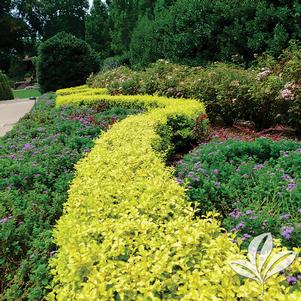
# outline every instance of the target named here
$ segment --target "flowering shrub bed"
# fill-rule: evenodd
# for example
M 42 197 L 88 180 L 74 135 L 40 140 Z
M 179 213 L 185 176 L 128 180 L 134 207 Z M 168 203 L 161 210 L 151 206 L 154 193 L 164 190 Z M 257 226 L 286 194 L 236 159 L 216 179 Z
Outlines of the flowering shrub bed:
M 258 130 L 281 124 L 292 127 L 301 135 L 301 84 L 299 71 L 301 47 L 293 43 L 283 54 L 280 60 L 276 61 L 267 55 L 259 59 L 252 68 L 246 69 L 231 64 L 215 63 L 205 68 L 199 67 L 190 68 L 161 60 L 151 66 L 144 71 L 133 71 L 126 67 L 122 67 L 96 75 L 87 82 L 93 87 L 107 87 L 111 94 L 157 94 L 172 97 L 191 97 L 205 102 L 207 112 L 211 122 L 223 122 L 229 125 L 238 120 L 248 120 L 254 122 Z
M 41 100 L 37 105 L 34 110 L 20 121 L 13 131 L 0 140 L 0 276 L 0 300 L 41 300 L 46 293 L 51 278 L 47 264 L 49 257 L 55 253 L 55 247 L 51 240 L 53 224 L 61 216 L 63 204 L 67 198 L 68 186 L 74 175 L 74 165 L 94 144 L 93 139 L 103 131 L 107 130 L 113 123 L 125 117 L 127 114 L 137 112 L 137 110 L 111 109 L 104 107 L 77 107 L 65 106 L 59 109 L 55 109 L 53 100 Z
M 160 97 L 140 96 L 110 96 L 106 95 L 84 96 L 79 92 L 73 95 L 61 96 L 57 97 L 57 104 L 73 103 L 78 104 L 106 103 L 116 106 L 135 107 L 144 107 L 147 113 L 130 117 L 115 125 L 98 139 L 92 151 L 76 165 L 77 173 L 69 191 L 69 198 L 66 204 L 64 214 L 57 224 L 54 236 L 59 249 L 50 262 L 54 273 L 53 290 L 48 296 L 47 300 L 226 300 L 256 300 L 260 293 L 260 286 L 250 281 L 243 282 L 231 269 L 227 263 L 229 259 L 242 256 L 235 244 L 231 242 L 235 235 L 223 232 L 214 214 L 208 213 L 203 219 L 195 218 L 195 213 L 185 199 L 184 188 L 178 185 L 173 175 L 173 170 L 164 165 L 166 150 L 173 128 L 169 127 L 164 132 L 157 129 L 167 124 L 172 116 L 183 116 L 193 120 L 204 113 L 204 106 L 199 102 L 192 100 L 177 100 Z M 282 275 L 269 280 L 264 300 L 292 300 L 298 300 L 301 296 L 299 283 L 290 288 Z M 185 138 L 186 124 L 185 122 L 177 139 Z M 300 271 L 300 259 L 291 267 L 294 272 Z
M 237 232 L 239 237 L 248 244 L 253 237 L 270 231 L 275 237 L 281 238 L 283 244 L 292 247 L 301 247 L 301 142 L 283 141 L 275 142 L 265 139 L 259 139 L 253 142 L 230 141 L 222 142 L 213 142 L 201 145 L 183 159 L 177 168 L 178 181 L 187 185 L 190 198 L 202 212 L 215 209 L 222 213 L 224 218 L 223 224 L 230 232 Z

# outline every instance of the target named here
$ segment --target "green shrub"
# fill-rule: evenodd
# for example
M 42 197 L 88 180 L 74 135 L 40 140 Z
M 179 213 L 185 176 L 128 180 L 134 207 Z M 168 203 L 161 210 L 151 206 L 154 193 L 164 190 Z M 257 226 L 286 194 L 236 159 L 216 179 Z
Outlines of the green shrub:
M 140 84 L 139 82 L 138 73 L 133 71 L 126 66 L 122 66 L 117 68 L 103 72 L 101 72 L 97 75 L 89 78 L 88 83 L 91 87 L 103 87 L 108 88 L 111 94 L 119 94 L 123 93 L 132 95 L 133 94 L 137 94 L 139 91 Z
M 290 47 L 284 51 L 278 61 L 268 54 L 259 57 L 252 68 L 246 69 L 236 65 L 223 63 L 215 63 L 205 67 L 190 67 L 174 64 L 164 60 L 160 60 L 143 71 L 133 71 L 126 67 L 121 67 L 98 75 L 90 79 L 89 84 L 94 87 L 106 87 L 113 94 L 157 94 L 170 97 L 182 97 L 198 99 L 205 103 L 209 118 L 213 122 L 222 120 L 226 125 L 230 125 L 239 120 L 253 121 L 257 129 L 269 128 L 279 124 L 289 126 L 296 130 L 297 134 L 301 134 L 301 78 L 300 74 L 301 54 L 301 46 L 292 41 Z
M 178 181 L 185 184 L 188 188 L 187 193 L 201 213 L 205 213 L 209 210 L 218 210 L 224 217 L 223 225 L 229 230 L 238 231 L 238 237 L 250 239 L 264 232 L 271 232 L 276 237 L 282 239 L 283 245 L 301 247 L 301 226 L 300 222 L 301 210 L 301 143 L 290 141 L 275 142 L 265 139 L 259 139 L 253 142 L 229 141 L 204 144 L 195 149 L 191 154 L 185 156 L 177 168 Z M 283 232 L 284 227 L 294 227 L 290 237 L 285 236 Z
M 59 89 L 83 84 L 91 73 L 99 71 L 99 59 L 97 55 L 86 42 L 70 34 L 61 32 L 41 44 L 38 50 L 37 75 L 42 92 L 53 91 Z
M 0 71 L 0 100 L 6 100 L 13 99 L 14 97 L 8 81 L 5 75 L 5 74 Z
M 109 57 L 105 59 L 104 60 L 102 64 L 102 70 L 105 71 L 109 70 L 122 66 L 129 65 L 129 57 L 127 53 L 126 53 L 122 55 L 112 56 L 114 57 Z

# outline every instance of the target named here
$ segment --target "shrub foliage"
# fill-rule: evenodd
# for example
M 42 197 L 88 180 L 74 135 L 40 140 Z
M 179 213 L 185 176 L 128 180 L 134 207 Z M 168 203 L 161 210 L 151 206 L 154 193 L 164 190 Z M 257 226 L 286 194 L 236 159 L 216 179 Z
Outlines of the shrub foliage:
M 300 223 L 301 211 L 301 143 L 292 141 L 283 141 L 275 142 L 265 139 L 260 139 L 253 142 L 230 141 L 222 142 L 211 142 L 200 146 L 184 158 L 177 168 L 178 181 L 188 187 L 188 195 L 202 214 L 213 209 L 221 213 L 224 218 L 224 224 L 228 230 L 236 231 L 242 239 L 249 243 L 252 238 L 265 232 L 270 232 L 275 237 L 282 239 L 282 243 L 289 246 L 301 247 L 301 227 Z M 290 236 L 284 234 L 283 230 L 289 226 L 291 230 Z
M 212 122 L 221 121 L 228 126 L 239 120 L 245 120 L 252 121 L 259 130 L 281 124 L 292 127 L 301 135 L 301 81 L 298 67 L 301 62 L 301 47 L 296 42 L 292 42 L 289 48 L 284 51 L 280 59 L 276 60 L 266 54 L 258 58 L 252 68 L 245 69 L 237 65 L 221 63 L 215 63 L 206 67 L 190 67 L 174 64 L 167 61 L 161 60 L 142 71 L 133 71 L 125 66 L 109 71 L 100 73 L 96 76 L 89 79 L 89 85 L 93 87 L 106 87 L 111 94 L 157 94 L 172 97 L 184 97 L 198 99 L 205 103 L 209 118 Z
M 5 74 L 0 71 L 0 100 L 9 100 L 14 98 L 12 91 L 9 85 L 9 83 L 5 75 Z
M 58 89 L 84 84 L 90 74 L 99 70 L 99 60 L 97 55 L 86 42 L 70 34 L 61 32 L 41 44 L 38 50 L 38 54 L 37 71 L 38 81 L 43 92 L 50 91 L 55 91 Z
M 22 300 L 42 300 L 47 291 L 51 278 L 47 264 L 49 259 L 55 252 L 56 248 L 52 241 L 52 229 L 56 221 L 62 214 L 63 204 L 67 198 L 67 191 L 74 174 L 74 164 L 93 147 L 93 138 L 97 137 L 101 132 L 107 130 L 113 123 L 131 113 L 136 113 L 137 111 L 121 109 L 108 109 L 104 106 L 84 107 L 75 107 L 67 106 L 60 108 L 54 108 L 54 101 L 39 101 L 34 111 L 21 120 L 10 133 L 0 140 L 0 276 L 0 299 L 9 301 Z
M 240 256 L 237 246 L 231 242 L 231 235 L 222 232 L 215 217 L 210 213 L 203 219 L 195 218 L 195 213 L 184 198 L 184 189 L 180 187 L 172 176 L 172 170 L 164 165 L 166 150 L 162 141 L 170 140 L 170 131 L 157 132 L 159 125 L 167 125 L 170 117 L 183 116 L 194 119 L 204 112 L 204 105 L 194 100 L 177 100 L 154 96 L 124 96 L 90 95 L 84 96 L 80 93 L 57 97 L 57 104 L 72 103 L 80 105 L 106 101 L 108 104 L 129 107 L 143 107 L 148 111 L 144 114 L 130 117 L 115 125 L 97 140 L 90 154 L 77 164 L 77 175 L 71 186 L 64 214 L 57 224 L 54 237 L 59 249 L 51 261 L 54 277 L 52 293 L 48 295 L 48 300 L 166 300 L 227 300 L 230 295 L 232 300 L 254 300 L 261 294 L 261 288 L 253 282 L 247 281 L 243 284 L 227 263 L 230 258 Z M 300 299 L 300 292 L 296 286 L 291 288 L 283 283 L 284 277 L 278 276 L 269 281 L 267 292 L 262 300 L 286 300 L 288 295 L 291 301 Z M 298 260 L 291 268 L 300 271 L 300 264 Z M 183 127 L 177 131 L 184 130 L 186 126 L 186 121 Z
M 277 57 L 287 45 L 291 38 L 300 39 L 300 14 L 301 6 L 299 1 L 280 1 L 262 0 L 258 1 L 250 0 L 239 1 L 235 0 L 178 0 L 170 1 L 173 5 L 155 11 L 151 19 L 146 15 L 138 21 L 133 31 L 130 45 L 131 61 L 132 66 L 144 67 L 158 59 L 167 59 L 173 62 L 195 66 L 202 65 L 215 61 L 249 63 L 253 61 L 255 54 L 260 54 L 266 51 Z M 161 3 L 167 1 L 156 1 Z

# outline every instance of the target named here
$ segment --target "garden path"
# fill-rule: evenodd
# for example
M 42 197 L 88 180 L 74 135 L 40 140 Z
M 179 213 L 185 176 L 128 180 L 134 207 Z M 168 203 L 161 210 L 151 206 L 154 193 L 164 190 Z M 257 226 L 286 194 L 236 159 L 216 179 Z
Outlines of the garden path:
M 34 100 L 24 99 L 15 99 L 13 100 L 5 101 L 1 101 L 0 104 L 0 137 L 5 135 L 8 131 L 10 131 L 13 127 L 19 120 L 21 118 L 33 108 L 35 102 Z

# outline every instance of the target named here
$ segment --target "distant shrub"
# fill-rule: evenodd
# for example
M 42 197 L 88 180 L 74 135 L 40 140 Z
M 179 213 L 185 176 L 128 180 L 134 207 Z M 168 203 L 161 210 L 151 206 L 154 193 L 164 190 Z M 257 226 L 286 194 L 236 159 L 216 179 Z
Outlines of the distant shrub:
M 77 85 L 82 85 L 91 73 L 99 71 L 99 59 L 97 55 L 86 42 L 70 34 L 62 32 L 42 43 L 38 50 L 38 54 L 37 71 L 38 79 L 42 92 L 50 91 Z
M 258 57 L 252 68 L 246 69 L 233 64 L 215 63 L 205 67 L 190 67 L 174 64 L 164 60 L 160 60 L 143 71 L 133 71 L 128 68 L 122 67 L 95 76 L 89 83 L 92 87 L 106 87 L 111 94 L 156 94 L 171 97 L 182 97 L 199 99 L 206 104 L 206 110 L 211 121 L 221 121 L 227 125 L 232 125 L 235 121 L 242 120 L 252 121 L 258 129 L 268 128 L 280 124 L 289 126 L 296 130 L 297 134 L 301 134 L 301 78 L 300 74 L 301 56 L 301 47 L 295 42 L 291 42 L 289 48 L 285 50 L 278 61 L 268 54 Z
M 102 64 L 102 70 L 105 71 L 113 69 L 121 66 L 128 65 L 129 65 L 129 58 L 128 54 L 124 53 L 126 54 L 111 57 L 105 58 Z
M 5 74 L 0 71 L 0 100 L 6 100 L 13 99 L 14 97 L 8 81 L 6 76 L 5 75 Z
M 254 60 L 254 54 L 261 54 L 267 51 L 276 58 L 286 46 L 291 38 L 300 39 L 300 1 L 280 1 L 262 0 L 258 1 L 250 0 L 241 1 L 225 0 L 178 0 L 176 1 L 156 1 L 162 3 L 172 2 L 171 6 L 155 10 L 153 18 L 140 18 L 132 34 L 130 46 L 131 62 L 134 67 L 145 67 L 150 63 L 162 58 L 170 60 L 175 63 L 186 64 L 192 66 L 206 65 L 215 61 L 234 62 L 248 65 Z
M 121 66 L 121 67 L 99 73 L 98 75 L 94 76 L 88 80 L 88 84 L 92 87 L 96 88 L 97 87 L 103 87 L 108 88 L 111 94 L 137 94 L 140 86 L 138 78 L 138 73 L 133 71 L 125 66 Z

